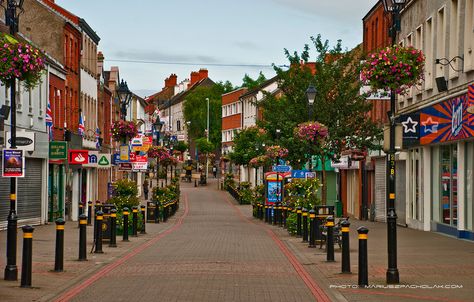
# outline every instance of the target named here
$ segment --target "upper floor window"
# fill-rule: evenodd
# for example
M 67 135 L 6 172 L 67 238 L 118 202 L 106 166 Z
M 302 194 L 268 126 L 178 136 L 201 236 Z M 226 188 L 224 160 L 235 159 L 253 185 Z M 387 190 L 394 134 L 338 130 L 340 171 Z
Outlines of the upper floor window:
M 177 122 L 177 131 L 181 131 L 181 122 L 179 119 Z

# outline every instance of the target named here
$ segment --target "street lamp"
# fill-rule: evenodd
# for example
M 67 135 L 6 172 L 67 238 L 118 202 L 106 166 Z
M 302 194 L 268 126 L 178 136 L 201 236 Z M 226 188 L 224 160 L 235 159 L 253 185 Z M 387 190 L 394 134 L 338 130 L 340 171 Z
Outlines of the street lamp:
M 388 190 L 387 199 L 387 234 L 388 256 L 388 268 L 386 274 L 386 280 L 387 284 L 399 284 L 399 272 L 397 266 L 397 240 L 396 225 L 397 217 L 395 209 L 395 183 L 396 177 L 395 173 L 396 169 L 395 164 L 395 115 L 396 107 L 394 90 L 392 89 L 390 93 L 390 112 L 388 112 L 390 120 L 390 145 L 387 157 Z M 384 10 L 392 15 L 392 23 L 390 31 L 392 45 L 396 43 L 397 32 L 400 28 L 400 12 L 407 0 L 383 0 Z
M 206 134 L 207 138 L 208 143 L 209 141 L 209 108 L 209 98 L 206 98 L 207 104 L 207 132 Z M 208 153 L 206 153 L 206 182 L 208 178 L 208 168 L 209 162 L 208 157 Z
M 310 120 L 312 119 L 313 111 L 313 107 L 317 92 L 317 91 L 313 85 L 310 85 L 307 89 L 305 93 L 306 95 L 309 107 L 308 120 Z
M 117 92 L 120 102 L 121 110 L 122 120 L 126 120 L 127 113 L 127 109 L 130 103 L 132 97 L 132 93 L 129 89 L 127 83 L 122 78 L 122 80 L 118 87 Z
M 11 281 L 16 281 L 18 278 L 18 269 L 16 263 L 17 253 L 17 226 L 18 218 L 16 212 L 16 177 L 10 177 L 10 208 L 7 220 L 7 261 L 4 274 L 4 280 Z M 5 11 L 5 22 L 9 27 L 11 35 L 15 35 L 18 31 L 19 23 L 19 16 L 23 11 L 23 0 L 7 0 L 6 7 L 4 5 L 2 0 L 1 4 Z M 12 149 L 16 149 L 16 82 L 16 78 L 13 76 L 10 82 L 11 102 L 10 112 L 11 118 L 11 140 L 10 144 Z

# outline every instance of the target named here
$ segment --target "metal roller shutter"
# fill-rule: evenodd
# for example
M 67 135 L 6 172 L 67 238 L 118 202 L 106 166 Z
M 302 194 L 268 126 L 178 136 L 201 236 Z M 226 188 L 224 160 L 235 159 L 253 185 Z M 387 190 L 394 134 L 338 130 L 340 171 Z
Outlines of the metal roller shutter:
M 28 220 L 28 223 L 41 223 L 42 188 L 42 159 L 26 159 L 25 169 L 25 177 L 18 179 L 17 193 L 18 199 L 17 211 L 19 220 Z
M 9 212 L 10 206 L 10 178 L 0 177 L 0 229 L 5 229 L 7 225 L 7 220 Z
M 386 176 L 387 178 L 386 169 L 386 158 L 378 158 L 375 162 L 375 220 L 377 221 L 386 222 Z

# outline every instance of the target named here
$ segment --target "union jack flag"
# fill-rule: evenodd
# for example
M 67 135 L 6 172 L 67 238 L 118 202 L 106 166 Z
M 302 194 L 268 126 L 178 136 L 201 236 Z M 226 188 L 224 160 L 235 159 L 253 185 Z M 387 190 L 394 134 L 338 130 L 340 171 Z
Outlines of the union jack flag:
M 99 149 L 100 149 L 100 146 L 101 148 L 99 137 L 100 139 L 100 130 L 97 126 L 95 135 L 96 143 L 96 148 Z
M 53 140 L 53 130 L 52 132 L 53 127 L 52 110 L 51 111 L 50 101 L 48 100 L 46 112 L 45 121 L 47 129 L 49 135 L 49 139 L 50 141 Z
M 79 117 L 78 134 L 82 136 L 83 136 L 85 131 L 84 120 L 82 114 L 82 112 L 81 112 Z

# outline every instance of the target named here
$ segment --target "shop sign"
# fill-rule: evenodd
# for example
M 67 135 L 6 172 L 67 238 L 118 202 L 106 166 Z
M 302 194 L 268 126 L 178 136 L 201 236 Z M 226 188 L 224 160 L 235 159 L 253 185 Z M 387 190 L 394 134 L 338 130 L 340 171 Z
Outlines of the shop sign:
M 129 152 L 129 146 L 127 145 L 121 145 L 120 148 L 120 161 L 123 162 L 128 162 L 129 160 L 130 153 Z
M 467 109 L 474 105 L 474 83 L 468 87 L 468 93 L 464 95 L 450 99 L 426 108 L 423 108 L 420 113 L 420 122 L 421 126 L 420 135 L 420 141 L 422 145 L 460 140 L 474 137 L 474 115 L 469 113 Z
M 35 133 L 33 132 L 27 132 L 17 131 L 16 134 L 16 148 L 24 151 L 34 151 L 35 149 Z M 6 148 L 11 148 L 11 132 L 7 131 L 5 135 L 6 135 Z
M 2 177 L 24 177 L 24 163 L 23 150 L 11 149 L 3 149 L 3 162 Z
M 132 167 L 133 171 L 146 171 L 148 167 L 148 163 L 146 162 L 134 162 L 133 164 L 132 162 Z
M 87 150 L 69 150 L 68 155 L 69 153 L 68 159 L 68 163 L 71 164 L 75 165 L 78 164 L 85 165 L 83 164 L 88 164 L 89 160 L 88 153 L 90 152 Z
M 120 162 L 120 154 L 118 153 L 114 153 L 112 159 L 112 165 L 118 165 Z
M 88 163 L 83 165 L 85 166 L 83 167 L 97 167 L 98 165 L 99 155 L 99 151 L 89 151 L 88 154 Z
M 400 116 L 400 120 L 402 127 L 403 140 L 402 145 L 404 149 L 420 145 L 419 144 L 420 136 L 420 114 L 417 112 L 404 115 Z
M 107 154 L 99 154 L 98 167 L 101 168 L 110 168 L 111 166 L 111 154 L 105 153 Z
M 119 170 L 122 171 L 131 171 L 132 169 L 132 163 L 128 163 L 129 162 L 125 163 L 119 163 Z
M 67 142 L 57 141 L 53 141 L 49 143 L 49 159 L 54 160 L 66 160 L 67 158 Z
M 345 169 L 359 169 L 359 161 L 352 161 L 349 156 L 342 156 L 339 160 L 338 162 L 333 161 L 331 162 L 331 166 L 332 168 Z

